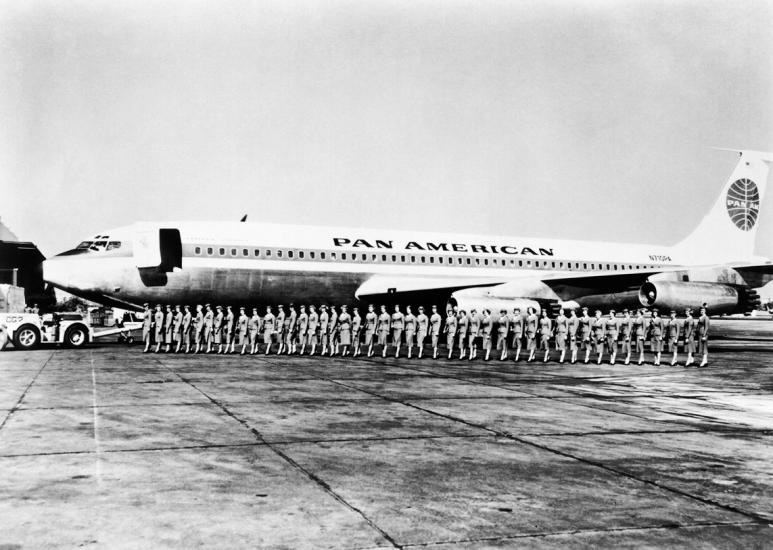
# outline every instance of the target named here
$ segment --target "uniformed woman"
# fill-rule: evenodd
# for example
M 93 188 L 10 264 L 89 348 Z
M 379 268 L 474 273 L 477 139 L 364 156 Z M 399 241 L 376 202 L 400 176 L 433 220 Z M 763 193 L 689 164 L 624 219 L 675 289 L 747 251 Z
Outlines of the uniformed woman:
M 396 350 L 395 353 L 395 358 L 398 358 L 402 339 L 402 334 L 404 327 L 404 316 L 400 310 L 399 305 L 395 305 L 394 312 L 391 317 L 392 343 Z
M 650 320 L 650 327 L 651 345 L 653 352 L 655 355 L 654 365 L 660 365 L 661 354 L 662 350 L 663 320 L 659 316 L 659 312 L 656 307 L 652 312 L 652 317 Z
M 453 349 L 454 339 L 456 335 L 458 322 L 453 310 L 449 310 L 446 317 L 444 331 L 446 335 L 446 339 L 448 352 L 448 359 L 451 360 L 453 353 Z
M 367 355 L 370 358 L 373 354 L 373 348 L 375 335 L 377 326 L 378 318 L 374 310 L 373 304 L 368 305 L 368 312 L 365 318 L 365 344 L 368 348 Z
M 647 323 L 644 314 L 644 309 L 640 308 L 637 313 L 637 316 L 633 323 L 634 329 L 634 336 L 636 340 L 636 349 L 639 354 L 638 365 L 642 365 L 644 358 L 644 352 L 647 329 Z
M 566 342 L 568 331 L 568 319 L 565 315 L 562 309 L 555 321 L 555 340 L 556 348 L 560 353 L 559 363 L 564 363 L 566 348 Z
M 536 351 L 536 339 L 539 320 L 535 312 L 535 308 L 529 307 L 527 310 L 527 315 L 525 323 L 525 330 L 527 345 L 527 351 L 529 351 L 529 357 L 527 362 L 533 362 Z
M 622 345 L 621 344 L 622 352 L 627 355 L 623 364 L 628 365 L 630 361 L 632 349 L 633 321 L 627 308 L 622 311 L 624 315 L 619 325 L 620 329 Z
M 341 308 L 342 312 L 338 319 L 338 342 L 341 347 L 342 345 L 342 356 L 347 356 L 348 354 L 351 343 L 351 316 L 348 314 L 346 305 L 342 305 Z
M 465 347 L 469 323 L 469 319 L 465 310 L 461 310 L 458 312 L 457 327 L 457 338 L 460 355 L 460 360 L 465 358 Z
M 429 318 L 424 314 L 424 309 L 421 305 L 419 308 L 419 314 L 417 317 L 417 336 L 418 358 L 422 358 L 425 340 L 427 336 L 429 328 Z
M 510 318 L 510 329 L 512 346 L 515 350 L 514 362 L 518 362 L 522 348 L 524 329 L 524 319 L 519 308 L 514 308 L 513 312 Z
M 595 315 L 591 322 L 593 343 L 597 356 L 597 364 L 601 365 L 605 344 L 605 323 L 602 317 L 600 310 L 596 310 Z
M 548 315 L 547 310 L 543 308 L 541 313 L 541 317 L 539 322 L 540 340 L 540 350 L 544 350 L 543 363 L 547 363 L 549 358 L 550 350 L 549 341 L 552 334 L 552 322 Z
M 592 319 L 588 316 L 588 307 L 582 307 L 582 315 L 579 320 L 580 330 L 580 336 L 582 344 L 582 348 L 585 352 L 584 364 L 588 364 L 590 359 L 590 355 L 592 348 L 591 336 L 592 330 Z
M 298 318 L 298 325 L 297 338 L 301 346 L 300 355 L 304 354 L 306 346 L 308 342 L 308 336 L 309 314 L 308 316 L 306 305 L 302 305 L 300 309 L 300 314 Z
M 669 319 L 666 324 L 666 329 L 668 345 L 668 349 L 672 354 L 671 366 L 675 366 L 677 362 L 678 348 L 678 342 L 680 334 L 680 324 L 675 310 L 671 310 Z
M 610 364 L 614 366 L 618 349 L 618 343 L 617 341 L 619 333 L 615 310 L 610 310 L 609 317 L 605 322 L 605 330 L 608 350 L 610 354 Z
M 500 352 L 500 361 L 503 361 L 507 359 L 508 343 L 507 344 L 509 328 L 509 317 L 505 309 L 501 309 L 499 315 L 497 326 L 497 348 Z
M 239 344 L 241 347 L 241 355 L 244 355 L 246 351 L 246 347 L 249 341 L 248 335 L 248 331 L 249 319 L 246 314 L 244 307 L 240 307 L 239 317 L 236 323 L 238 334 Z
M 150 350 L 152 339 L 153 319 L 153 313 L 150 308 L 148 303 L 144 303 L 143 330 L 143 339 L 145 346 L 143 353 L 148 353 Z
M 689 308 L 685 308 L 685 319 L 683 324 L 684 334 L 685 350 L 687 354 L 687 358 L 685 363 L 685 367 L 689 366 L 694 363 L 695 341 L 695 337 L 697 325 L 697 322 L 692 315 L 692 310 Z
M 164 340 L 164 316 L 161 305 L 156 305 L 156 312 L 154 316 L 155 328 L 155 336 L 156 346 L 155 353 L 159 353 L 161 345 Z
M 261 320 L 258 314 L 257 308 L 252 308 L 252 315 L 249 324 L 250 341 L 251 349 L 251 354 L 256 354 L 259 348 L 258 339 Z
M 474 360 L 477 356 L 477 339 L 480 332 L 481 318 L 478 314 L 476 309 L 472 308 L 470 313 L 469 322 L 468 344 L 469 352 L 469 360 Z
M 310 355 L 314 355 L 318 341 L 318 336 L 319 316 L 314 305 L 311 305 L 308 320 L 307 342 L 310 346 Z
M 697 332 L 699 346 L 698 351 L 702 356 L 700 367 L 706 367 L 708 360 L 708 338 L 710 323 L 706 308 L 705 306 L 700 308 L 700 316 L 697 323 L 698 327 L 698 334 Z
M 416 329 L 416 318 L 412 312 L 411 306 L 406 306 L 406 313 L 404 319 L 405 342 L 407 349 L 407 357 L 411 358 Z
M 361 335 L 362 323 L 362 319 L 359 313 L 359 309 L 356 307 L 353 308 L 352 321 L 352 338 L 353 356 L 356 356 L 360 354 Z
M 493 321 L 490 309 L 484 309 L 483 313 L 483 317 L 481 325 L 482 341 L 482 346 L 485 352 L 484 360 L 489 362 L 492 345 L 492 339 Z
M 573 308 L 570 313 L 570 316 L 567 322 L 569 343 L 571 354 L 570 364 L 575 364 L 577 359 L 578 347 L 578 335 L 580 323 L 579 319 L 576 314 L 576 312 Z

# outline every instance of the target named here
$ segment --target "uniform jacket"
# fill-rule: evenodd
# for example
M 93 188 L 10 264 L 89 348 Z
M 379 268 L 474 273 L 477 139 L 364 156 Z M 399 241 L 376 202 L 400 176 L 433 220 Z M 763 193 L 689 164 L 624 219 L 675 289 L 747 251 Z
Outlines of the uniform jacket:
M 457 327 L 458 322 L 456 316 L 452 314 L 447 317 L 445 321 L 445 325 L 444 332 L 448 334 L 454 335 L 456 333 Z
M 392 314 L 391 319 L 391 329 L 397 329 L 402 330 L 404 326 L 404 314 L 395 312 L 397 313 Z
M 378 332 L 388 332 L 390 328 L 390 321 L 391 319 L 388 313 L 385 312 L 379 315 L 378 320 Z
M 434 313 L 430 318 L 430 322 L 432 333 L 432 335 L 436 336 L 440 334 L 442 319 L 438 313 Z
M 565 338 L 568 333 L 568 319 L 563 315 L 559 315 L 554 322 L 556 323 L 555 330 L 557 335 L 560 335 Z
M 428 333 L 429 319 L 425 314 L 422 313 L 417 316 L 417 321 L 418 333 L 426 335 Z
M 710 319 L 707 315 L 703 315 L 697 320 L 698 330 L 698 337 L 702 339 L 707 339 L 709 330 L 710 323 Z
M 375 312 L 368 312 L 365 317 L 366 325 L 366 331 L 371 332 L 375 332 L 377 324 L 378 317 Z
M 411 313 L 405 315 L 404 319 L 405 331 L 408 332 L 415 332 L 416 328 L 416 317 Z
M 669 340 L 674 340 L 674 341 L 679 339 L 680 331 L 680 321 L 677 319 L 668 319 L 666 322 L 667 335 Z
M 663 332 L 664 323 L 662 317 L 652 317 L 650 320 L 650 331 L 652 337 L 661 337 Z
M 575 316 L 570 316 L 567 322 L 568 330 L 568 334 L 572 337 L 576 337 L 579 327 L 580 323 L 580 319 Z

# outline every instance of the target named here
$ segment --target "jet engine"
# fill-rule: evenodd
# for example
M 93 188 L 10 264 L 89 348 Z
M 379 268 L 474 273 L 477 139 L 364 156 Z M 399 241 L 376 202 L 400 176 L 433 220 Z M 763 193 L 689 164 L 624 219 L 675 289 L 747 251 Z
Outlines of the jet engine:
M 695 310 L 705 303 L 709 314 L 735 313 L 752 311 L 760 305 L 760 298 L 756 291 L 744 286 L 707 282 L 653 281 L 646 281 L 639 290 L 639 300 L 642 305 L 649 308 L 656 307 L 663 310 L 673 309 L 681 313 L 687 306 Z

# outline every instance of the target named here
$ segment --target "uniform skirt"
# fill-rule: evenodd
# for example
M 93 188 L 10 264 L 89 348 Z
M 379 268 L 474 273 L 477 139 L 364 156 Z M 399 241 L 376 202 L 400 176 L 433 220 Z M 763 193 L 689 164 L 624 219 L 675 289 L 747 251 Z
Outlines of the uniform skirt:
M 170 345 L 173 341 L 173 330 L 171 325 L 165 328 L 165 343 Z
M 272 337 L 272 331 L 268 330 L 267 330 L 263 332 L 263 343 L 266 344 L 271 344 L 273 340 Z
M 700 354 L 708 353 L 708 339 L 699 338 L 698 343 L 698 350 Z
M 500 333 L 498 336 L 497 341 L 497 350 L 502 350 L 506 349 L 507 345 L 507 335 L 505 334 Z
M 549 349 L 549 335 L 541 335 L 540 338 L 540 350 L 543 350 L 548 351 Z
M 405 342 L 407 346 L 412 346 L 414 342 L 414 335 L 415 331 L 413 330 L 406 330 L 405 333 Z
M 222 329 L 220 328 L 215 328 L 214 331 L 214 343 L 219 344 L 222 342 Z
M 380 330 L 378 333 L 378 344 L 384 347 L 387 343 L 388 337 L 388 331 L 386 330 Z
M 432 347 L 437 347 L 439 342 L 439 334 L 435 333 L 432 333 L 431 337 L 432 341 Z
M 678 341 L 674 338 L 669 338 L 668 341 L 668 348 L 669 352 L 679 351 L 678 350 Z
M 163 340 L 164 336 L 163 327 L 161 326 L 156 326 L 155 333 L 155 341 L 160 344 Z
M 426 332 L 420 330 L 417 334 L 417 342 L 419 346 L 422 346 L 427 336 Z
M 662 350 L 662 337 L 660 336 L 652 336 L 651 341 L 651 348 L 653 352 L 661 352 Z
M 557 333 L 555 339 L 556 345 L 556 349 L 561 350 L 563 350 L 562 351 L 566 349 L 566 334 L 562 333 Z
M 685 341 L 685 348 L 688 353 L 694 353 L 696 348 L 696 344 L 694 338 L 686 338 Z
M 522 347 L 522 335 L 519 334 L 515 334 L 512 338 L 512 347 L 518 349 Z
M 146 340 L 150 338 L 152 333 L 151 328 L 150 326 L 143 326 L 143 340 Z
M 622 341 L 621 344 L 621 348 L 623 353 L 630 353 L 632 350 L 631 340 L 630 336 L 624 336 Z
M 616 353 L 618 348 L 617 338 L 611 336 L 607 336 L 607 346 L 610 353 Z
M 246 344 L 248 340 L 247 334 L 247 330 L 246 329 L 244 330 L 240 330 L 239 333 L 239 344 L 242 345 Z
M 577 351 L 578 349 L 577 335 L 576 334 L 572 334 L 569 338 L 569 346 L 571 351 Z
M 403 329 L 393 329 L 392 332 L 392 341 L 393 345 L 397 346 L 400 345 L 402 336 Z
M 485 350 L 491 350 L 492 345 L 491 340 L 491 335 L 489 334 L 484 334 L 482 343 L 484 351 Z
M 453 346 L 455 334 L 451 332 L 447 332 L 449 333 L 446 333 L 446 340 L 447 346 L 450 350 Z
M 369 346 L 372 345 L 374 339 L 375 331 L 371 329 L 366 329 L 365 336 L 365 345 Z
M 317 330 L 313 329 L 310 329 L 307 334 L 307 343 L 312 346 L 317 345 L 318 341 Z
M 598 353 L 603 353 L 604 349 L 605 341 L 605 337 L 598 335 L 594 335 L 592 341 L 593 339 L 593 349 Z
M 531 334 L 527 333 L 526 336 L 527 348 L 528 350 L 532 350 L 536 349 L 536 334 Z
M 466 335 L 461 333 L 457 336 L 458 346 L 461 351 L 465 348 L 466 339 Z
M 345 346 L 351 345 L 351 332 L 349 328 L 340 330 L 339 335 L 339 344 Z
M 258 341 L 258 330 L 259 329 L 255 328 L 254 329 L 250 329 L 249 333 L 250 341 L 251 344 L 256 344 Z
M 582 349 L 589 350 L 593 348 L 593 344 L 591 338 L 591 334 L 589 333 L 582 333 L 581 337 L 582 343 Z

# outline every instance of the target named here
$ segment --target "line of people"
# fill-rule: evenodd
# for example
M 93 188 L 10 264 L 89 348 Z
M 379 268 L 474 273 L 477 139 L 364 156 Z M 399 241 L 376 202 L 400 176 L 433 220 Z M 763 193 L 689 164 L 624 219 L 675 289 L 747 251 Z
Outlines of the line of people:
M 254 307 L 250 317 L 243 306 L 236 317 L 231 307 L 196 306 L 195 315 L 187 306 L 156 306 L 154 313 L 146 303 L 143 327 L 144 351 L 187 353 L 236 353 L 251 354 L 272 352 L 275 343 L 277 354 L 311 354 L 353 356 L 366 355 L 371 358 L 378 350 L 384 358 L 393 350 L 395 358 L 400 357 L 402 346 L 410 359 L 416 346 L 416 357 L 422 358 L 427 340 L 431 343 L 433 359 L 438 357 L 440 342 L 444 335 L 448 360 L 452 359 L 457 349 L 459 359 L 475 360 L 480 348 L 487 362 L 495 348 L 500 361 L 508 361 L 510 351 L 514 352 L 514 361 L 518 362 L 525 347 L 527 362 L 535 361 L 540 351 L 543 362 L 549 362 L 553 348 L 559 353 L 558 363 L 565 363 L 568 350 L 570 363 L 577 363 L 580 350 L 584 351 L 584 363 L 589 363 L 594 352 L 599 365 L 607 352 L 609 363 L 615 365 L 619 351 L 628 365 L 634 352 L 638 354 L 638 365 L 643 363 L 647 339 L 654 355 L 653 364 L 660 365 L 664 344 L 672 355 L 671 365 L 677 365 L 680 341 L 687 355 L 684 366 L 694 365 L 696 352 L 702 356 L 700 366 L 708 363 L 708 337 L 710 322 L 705 306 L 700 309 L 700 316 L 696 319 L 688 307 L 682 320 L 671 310 L 669 318 L 662 318 L 656 308 L 648 318 L 645 309 L 635 310 L 635 317 L 625 308 L 619 318 L 612 309 L 605 318 L 599 309 L 590 317 L 586 306 L 578 318 L 575 309 L 563 310 L 552 320 L 544 308 L 539 317 L 534 308 L 528 308 L 524 316 L 518 307 L 509 313 L 502 309 L 496 317 L 486 308 L 482 312 L 448 309 L 444 320 L 434 305 L 429 316 L 421 306 L 416 316 L 409 305 L 404 314 L 398 305 L 390 315 L 383 304 L 378 315 L 371 304 L 363 320 L 355 306 L 349 314 L 347 305 L 340 306 L 340 313 L 333 307 L 300 306 L 300 312 L 291 304 L 287 314 L 281 305 L 275 315 L 270 305 L 262 317 Z

